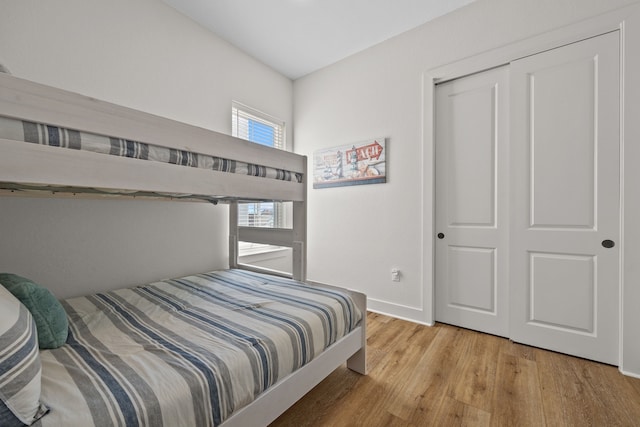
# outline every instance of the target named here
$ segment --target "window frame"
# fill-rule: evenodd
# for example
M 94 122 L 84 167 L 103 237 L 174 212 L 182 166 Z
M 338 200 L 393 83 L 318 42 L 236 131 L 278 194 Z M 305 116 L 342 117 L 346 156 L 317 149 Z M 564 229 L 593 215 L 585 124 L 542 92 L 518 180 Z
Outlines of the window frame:
M 287 150 L 286 127 L 286 122 L 273 116 L 251 107 L 237 101 L 232 101 L 232 136 L 277 149 Z M 252 203 L 238 203 L 238 226 L 255 226 L 269 228 L 290 228 L 289 213 L 291 209 L 287 209 L 282 202 L 256 202 Z M 273 145 L 251 139 L 251 124 L 241 124 L 242 120 L 251 121 L 274 128 Z M 245 242 L 238 242 L 239 256 L 243 256 L 263 252 L 281 251 L 283 247 Z M 249 211 L 260 212 L 266 204 L 272 211 L 273 225 L 269 226 L 251 224 L 249 217 Z M 247 207 L 245 213 L 242 205 Z

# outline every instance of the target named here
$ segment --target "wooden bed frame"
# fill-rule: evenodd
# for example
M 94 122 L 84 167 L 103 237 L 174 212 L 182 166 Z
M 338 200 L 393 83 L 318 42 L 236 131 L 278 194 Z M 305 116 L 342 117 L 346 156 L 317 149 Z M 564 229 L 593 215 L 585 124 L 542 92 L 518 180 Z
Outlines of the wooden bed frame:
M 176 165 L 15 141 L 0 138 L 0 185 L 3 195 L 15 194 L 21 185 L 49 188 L 37 194 L 51 197 L 80 188 L 96 188 L 121 190 L 124 198 L 131 192 L 198 195 L 208 197 L 211 201 L 229 203 L 229 267 L 265 271 L 238 263 L 238 242 L 243 241 L 291 247 L 293 251 L 292 278 L 306 282 L 306 183 L 307 161 L 305 156 L 263 146 L 216 132 L 189 125 L 0 73 L 0 116 L 46 124 L 101 135 L 105 135 L 291 171 L 303 175 L 302 183 L 285 181 Z M 360 326 L 308 364 L 267 390 L 252 403 L 234 414 L 224 422 L 224 426 L 262 426 L 272 421 L 345 361 L 350 369 L 366 375 L 366 315 Z M 293 201 L 293 228 L 269 229 L 237 226 L 237 203 L 244 201 Z M 366 297 L 361 293 L 349 291 L 362 312 L 366 313 Z

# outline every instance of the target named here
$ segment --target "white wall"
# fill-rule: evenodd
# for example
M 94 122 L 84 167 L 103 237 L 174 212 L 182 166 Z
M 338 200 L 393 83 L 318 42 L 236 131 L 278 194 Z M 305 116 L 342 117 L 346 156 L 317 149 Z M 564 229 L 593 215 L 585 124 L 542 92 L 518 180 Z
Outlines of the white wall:
M 13 75 L 221 132 L 231 133 L 231 99 L 236 100 L 291 123 L 292 84 L 290 80 L 250 57 L 185 17 L 159 0 L 64 0 L 52 2 L 0 0 L 0 62 L 9 68 Z
M 64 0 L 52 2 L 0 0 L 0 62 L 16 76 L 24 78 L 225 133 L 231 134 L 231 101 L 236 100 L 282 119 L 292 125 L 292 82 L 199 26 L 158 0 Z M 227 266 L 228 213 L 226 207 L 203 204 L 136 201 L 32 199 L 0 197 L 0 271 L 10 271 L 30 277 L 51 287 L 61 297 L 113 286 L 121 286 Z
M 161 201 L 62 199 L 39 199 L 16 197 L 0 197 L 0 211 L 3 219 L 0 223 L 0 271 L 8 271 L 23 275 L 47 287 L 59 297 L 67 297 L 90 294 L 108 287 L 117 288 L 165 278 L 170 278 L 226 267 L 228 246 L 227 241 L 228 230 L 219 225 L 225 224 L 226 214 L 225 209 L 202 203 L 185 203 Z
M 367 293 L 371 309 L 422 322 L 430 321 L 432 303 L 430 289 L 433 271 L 431 255 L 422 253 L 423 205 L 431 209 L 432 188 L 423 189 L 422 176 L 431 176 L 433 171 L 423 166 L 423 73 L 431 69 L 594 16 L 603 12 L 637 2 L 633 0 L 478 0 L 464 8 L 346 59 L 294 82 L 295 151 L 312 157 L 314 150 L 365 140 L 382 135 L 389 137 L 387 165 L 388 184 L 314 190 L 309 186 L 308 249 L 308 278 L 312 280 L 350 287 Z M 390 271 L 392 267 L 399 267 L 403 274 L 401 283 L 391 282 Z M 424 247 L 431 247 L 433 236 L 428 235 Z

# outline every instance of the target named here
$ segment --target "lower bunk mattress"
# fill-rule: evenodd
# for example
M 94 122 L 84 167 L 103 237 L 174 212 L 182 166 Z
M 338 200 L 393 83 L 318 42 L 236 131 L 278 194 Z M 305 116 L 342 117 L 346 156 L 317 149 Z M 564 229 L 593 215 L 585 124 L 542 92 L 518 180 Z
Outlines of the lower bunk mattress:
M 220 424 L 234 412 L 250 403 L 269 387 L 310 361 L 325 349 L 357 327 L 363 316 L 348 293 L 305 285 L 288 279 L 240 270 L 223 270 L 62 301 L 70 322 L 68 341 L 59 349 L 42 351 L 42 400 L 51 410 L 38 423 L 43 426 L 204 426 Z

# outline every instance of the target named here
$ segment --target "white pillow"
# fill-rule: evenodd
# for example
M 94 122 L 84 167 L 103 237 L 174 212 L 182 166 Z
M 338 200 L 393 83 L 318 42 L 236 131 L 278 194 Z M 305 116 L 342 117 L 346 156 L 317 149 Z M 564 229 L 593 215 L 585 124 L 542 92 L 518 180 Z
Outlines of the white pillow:
M 26 307 L 0 284 L 0 398 L 6 406 L 22 423 L 30 425 L 44 415 L 49 410 L 40 402 L 41 386 L 41 366 L 35 322 Z

